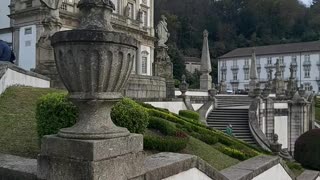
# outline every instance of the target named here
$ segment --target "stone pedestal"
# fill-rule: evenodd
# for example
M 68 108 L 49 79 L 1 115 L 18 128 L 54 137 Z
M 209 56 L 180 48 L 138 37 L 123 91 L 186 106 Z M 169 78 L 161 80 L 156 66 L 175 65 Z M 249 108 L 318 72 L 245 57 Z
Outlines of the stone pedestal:
M 61 138 L 57 136 L 47 136 L 42 139 L 41 152 L 38 158 L 38 179 L 55 180 L 79 180 L 83 179 L 98 180 L 125 180 L 140 176 L 145 172 L 143 168 L 144 167 L 143 163 L 145 158 L 143 154 L 143 135 L 131 134 L 130 136 L 118 138 L 98 140 L 81 140 Z
M 166 81 L 166 97 L 169 98 L 175 98 L 175 81 L 173 79 L 169 79 L 167 80 Z
M 166 93 L 167 98 L 174 98 L 175 96 L 175 91 L 173 75 L 173 65 L 167 52 L 167 49 L 164 47 L 158 47 L 156 50 L 157 56 L 156 54 L 156 58 L 153 69 L 154 69 L 154 76 L 156 76 L 161 77 L 166 79 Z
M 211 86 L 212 84 L 212 77 L 208 74 L 204 74 L 200 76 L 200 89 L 203 90 L 208 90 L 212 88 Z

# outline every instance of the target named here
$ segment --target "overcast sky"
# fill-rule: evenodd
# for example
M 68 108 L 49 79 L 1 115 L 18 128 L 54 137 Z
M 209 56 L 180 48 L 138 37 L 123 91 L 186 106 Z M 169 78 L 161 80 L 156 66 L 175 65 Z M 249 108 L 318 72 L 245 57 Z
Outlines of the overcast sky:
M 299 0 L 304 3 L 308 6 L 311 4 L 312 0 Z

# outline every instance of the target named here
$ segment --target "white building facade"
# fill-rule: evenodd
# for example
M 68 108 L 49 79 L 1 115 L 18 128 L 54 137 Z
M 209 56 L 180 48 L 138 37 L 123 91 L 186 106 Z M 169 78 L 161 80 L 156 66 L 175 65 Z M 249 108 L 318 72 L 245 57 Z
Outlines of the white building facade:
M 11 21 L 9 17 L 8 16 L 10 13 L 10 0 L 1 0 L 0 7 L 0 39 L 6 42 L 11 46 L 12 46 L 13 38 L 12 34 Z
M 43 27 L 41 22 L 45 17 L 45 8 L 41 6 L 40 0 L 1 0 L 0 13 L 0 38 L 12 44 L 17 60 L 17 64 L 24 69 L 28 70 L 36 68 L 38 59 L 36 59 L 37 49 L 37 42 L 43 31 Z M 155 40 L 154 25 L 154 0 L 112 0 L 115 5 L 116 10 L 114 12 L 112 18 L 112 23 L 115 30 L 121 32 L 132 35 L 134 37 L 139 41 L 139 47 L 136 57 L 135 67 L 133 69 L 133 73 L 141 75 L 152 75 L 152 66 L 154 59 L 154 44 Z M 68 30 L 76 28 L 78 25 L 78 12 L 77 4 L 80 0 L 63 0 L 63 3 L 60 9 L 60 16 L 63 26 L 60 30 Z M 9 34 L 4 33 L 1 28 L 11 29 L 10 30 Z M 10 17 L 12 22 L 10 25 Z
M 296 78 L 298 85 L 303 85 L 307 91 L 312 89 L 318 93 L 320 90 L 320 41 L 315 41 L 311 42 L 297 43 L 255 47 L 257 71 L 258 78 L 261 84 L 261 88 L 264 88 L 264 86 L 270 77 L 269 76 L 270 68 L 273 72 L 271 78 L 274 79 L 275 69 L 275 64 L 279 58 L 282 74 L 282 78 L 286 83 L 290 76 L 290 66 L 293 65 L 294 69 L 294 75 Z M 222 79 L 227 83 L 228 89 L 236 90 L 239 89 L 249 89 L 250 73 L 250 68 L 253 48 L 238 48 L 218 58 L 219 67 L 218 72 L 219 83 Z

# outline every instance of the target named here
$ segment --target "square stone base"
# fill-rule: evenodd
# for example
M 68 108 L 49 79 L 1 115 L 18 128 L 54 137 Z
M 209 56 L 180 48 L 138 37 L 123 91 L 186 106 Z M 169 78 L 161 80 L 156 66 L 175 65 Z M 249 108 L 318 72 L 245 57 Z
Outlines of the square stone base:
M 142 151 L 143 149 L 143 139 L 142 135 L 131 134 L 130 136 L 126 137 L 112 139 L 98 140 L 80 140 L 60 138 L 56 136 L 47 136 L 43 138 L 41 152 L 38 158 L 38 179 L 55 180 L 80 180 L 84 179 L 89 180 L 126 180 L 140 175 L 144 173 L 144 161 L 145 157 Z

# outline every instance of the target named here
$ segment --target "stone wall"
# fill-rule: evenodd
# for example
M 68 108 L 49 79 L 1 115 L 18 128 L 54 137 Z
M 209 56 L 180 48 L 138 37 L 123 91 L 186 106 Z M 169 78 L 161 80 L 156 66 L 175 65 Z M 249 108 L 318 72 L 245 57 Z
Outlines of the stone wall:
M 50 86 L 50 79 L 41 75 L 28 71 L 27 71 L 12 64 L 3 62 L 0 62 L 0 94 L 2 94 L 6 89 L 7 88 L 11 86 L 28 86 L 42 88 L 49 88 Z
M 132 74 L 129 79 L 127 85 L 127 86 L 124 91 L 124 95 L 131 98 L 136 99 L 155 99 L 166 98 L 166 82 L 164 78 L 157 77 L 153 76 L 148 76 L 138 75 Z

